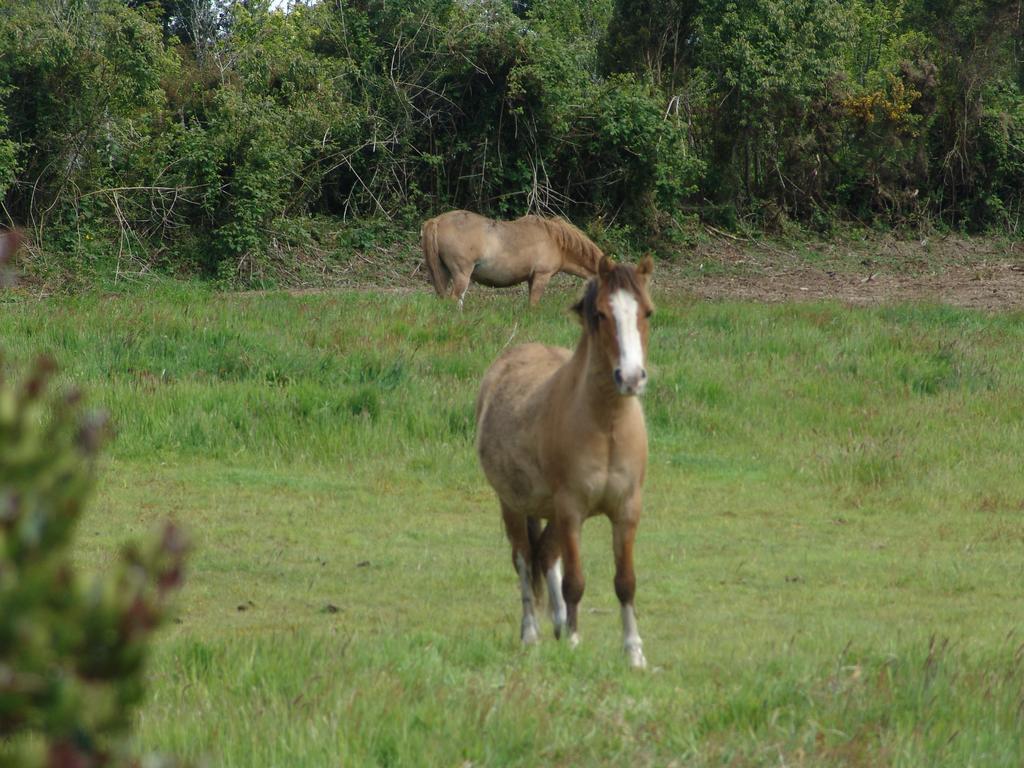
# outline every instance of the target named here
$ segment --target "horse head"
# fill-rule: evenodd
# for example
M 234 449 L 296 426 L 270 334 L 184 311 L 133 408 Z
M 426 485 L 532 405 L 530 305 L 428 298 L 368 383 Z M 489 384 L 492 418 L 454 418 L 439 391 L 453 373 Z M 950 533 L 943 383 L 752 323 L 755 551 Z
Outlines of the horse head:
M 597 347 L 603 355 L 618 392 L 623 396 L 640 395 L 645 390 L 647 381 L 646 359 L 650 318 L 654 308 L 646 288 L 653 269 L 653 259 L 648 255 L 638 265 L 616 264 L 607 257 L 601 258 L 596 279 L 590 280 L 583 298 L 573 309 L 579 314 L 588 333 L 597 340 Z

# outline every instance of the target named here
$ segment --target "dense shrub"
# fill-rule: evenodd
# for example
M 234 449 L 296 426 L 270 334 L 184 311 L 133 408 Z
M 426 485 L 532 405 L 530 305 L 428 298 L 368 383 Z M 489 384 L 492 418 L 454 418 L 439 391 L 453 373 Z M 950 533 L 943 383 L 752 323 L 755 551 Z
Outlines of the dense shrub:
M 648 239 L 686 210 L 734 226 L 740 219 L 769 228 L 787 217 L 826 227 L 844 217 L 895 225 L 933 223 L 971 228 L 1018 227 L 1024 155 L 1020 141 L 1021 24 L 1016 5 L 1002 0 L 926 3 L 916 0 L 696 0 L 537 0 L 527 3 L 508 0 L 323 0 L 292 4 L 289 13 L 271 11 L 266 0 L 0 0 L 0 187 L 7 216 L 33 228 L 37 244 L 85 263 L 112 250 L 237 281 L 261 272 L 275 242 L 302 242 L 308 216 L 415 220 L 455 205 L 503 216 L 532 212 L 559 213 L 600 230 L 610 225 Z
M 0 98 L 5 114 L 6 136 L 2 145 L 15 150 L 16 181 L 5 197 L 6 212 L 20 222 L 32 224 L 39 239 L 52 236 L 54 244 L 66 249 L 77 243 L 82 226 L 103 228 L 116 219 L 109 190 L 125 182 L 118 170 L 138 148 L 136 138 L 160 114 L 164 100 L 159 79 L 171 65 L 158 30 L 118 0 L 64 0 L 55 3 L 6 1 L 0 4 Z M 0 149 L 0 180 L 11 166 Z

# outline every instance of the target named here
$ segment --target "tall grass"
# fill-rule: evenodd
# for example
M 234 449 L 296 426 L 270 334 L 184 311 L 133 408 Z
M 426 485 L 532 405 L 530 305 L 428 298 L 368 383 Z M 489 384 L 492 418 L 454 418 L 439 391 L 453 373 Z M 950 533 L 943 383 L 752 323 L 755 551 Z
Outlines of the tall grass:
M 608 525 L 592 520 L 584 534 L 583 646 L 574 653 L 548 639 L 530 653 L 518 648 L 516 586 L 495 505 L 473 456 L 473 400 L 481 373 L 504 345 L 536 340 L 571 346 L 579 331 L 566 311 L 572 292 L 552 290 L 538 311 L 527 312 L 523 295 L 472 293 L 463 314 L 425 294 L 217 294 L 187 284 L 116 295 L 16 301 L 4 305 L 0 343 L 11 359 L 48 349 L 97 404 L 111 409 L 118 431 L 97 503 L 81 529 L 83 563 L 100 568 L 119 540 L 173 514 L 189 527 L 198 543 L 178 622 L 165 636 L 152 666 L 151 698 L 137 725 L 141 746 L 209 756 L 213 765 L 1020 765 L 1024 760 L 1021 586 L 1024 580 L 1024 317 L 919 305 L 856 309 L 833 305 L 698 304 L 681 295 L 658 295 L 650 352 L 651 386 L 645 403 L 651 434 L 651 465 L 638 543 L 638 606 L 651 672 L 630 675 L 620 657 Z

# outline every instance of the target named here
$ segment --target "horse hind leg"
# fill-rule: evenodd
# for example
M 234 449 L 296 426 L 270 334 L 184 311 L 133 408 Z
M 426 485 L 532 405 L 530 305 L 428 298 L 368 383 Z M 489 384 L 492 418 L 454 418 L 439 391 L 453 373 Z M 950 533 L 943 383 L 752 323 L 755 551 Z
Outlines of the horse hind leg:
M 521 639 L 524 645 L 534 645 L 540 637 L 534 609 L 535 595 L 535 581 L 533 575 L 533 555 L 527 521 L 526 517 L 515 512 L 502 503 L 502 514 L 507 536 L 512 546 L 512 556 L 513 564 L 518 576 L 522 602 Z
M 463 309 L 464 298 L 469 286 L 470 280 L 470 273 L 457 272 L 452 271 L 451 297 L 457 299 L 458 307 L 460 311 Z

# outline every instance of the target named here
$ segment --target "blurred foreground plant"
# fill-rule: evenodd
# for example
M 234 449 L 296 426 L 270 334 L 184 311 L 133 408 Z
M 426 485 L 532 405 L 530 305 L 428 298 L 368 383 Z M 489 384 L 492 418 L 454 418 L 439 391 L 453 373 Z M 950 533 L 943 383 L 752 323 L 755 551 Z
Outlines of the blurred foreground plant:
M 93 485 L 97 455 L 109 433 L 105 417 L 84 413 L 78 392 L 58 393 L 49 385 L 56 365 L 42 357 L 22 383 L 12 381 L 0 366 L 0 766 L 44 764 L 56 768 L 143 765 L 128 755 L 119 738 L 129 730 L 133 709 L 144 696 L 143 670 L 149 639 L 166 613 L 170 596 L 181 583 L 186 545 L 180 529 L 169 523 L 158 537 L 143 546 L 126 545 L 112 575 L 84 587 L 75 577 L 70 549 L 73 534 Z

